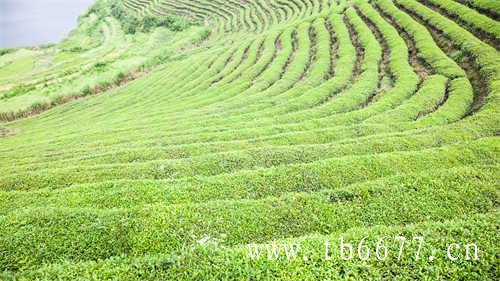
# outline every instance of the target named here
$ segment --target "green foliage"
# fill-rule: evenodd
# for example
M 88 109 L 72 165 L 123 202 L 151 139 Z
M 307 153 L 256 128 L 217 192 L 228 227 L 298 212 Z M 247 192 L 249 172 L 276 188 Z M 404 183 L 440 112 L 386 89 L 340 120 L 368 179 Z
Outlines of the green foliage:
M 22 95 L 35 89 L 37 88 L 33 85 L 31 85 L 19 84 L 14 87 L 6 92 L 3 96 L 1 96 L 2 99 L 6 99 L 21 95 Z
M 141 19 L 140 31 L 144 32 L 148 32 L 157 27 L 165 27 L 170 30 L 178 32 L 186 29 L 190 26 L 190 22 L 185 18 L 173 16 L 168 16 L 160 18 L 156 16 L 147 15 Z
M 494 14 L 500 15 L 500 5 L 498 1 L 494 0 L 466 0 L 466 4 L 470 5 L 470 6 L 488 11 Z
M 456 17 L 471 25 L 474 29 L 494 38 L 500 39 L 500 22 L 497 21 L 472 9 L 470 9 L 463 5 L 454 1 L 448 0 L 426 0 L 433 4 L 442 9 L 447 13 Z M 500 3 L 496 5 L 500 7 Z
M 64 53 L 60 54 L 55 57 L 54 56 L 53 62 L 56 63 L 62 62 L 73 59 L 79 56 L 79 53 L 74 52 L 72 53 Z
M 111 5 L 111 15 L 119 20 L 122 25 L 124 31 L 129 34 L 133 34 L 137 32 L 149 32 L 158 27 L 164 27 L 177 32 L 182 31 L 186 29 L 191 25 L 188 19 L 171 15 L 165 17 L 161 17 L 149 15 L 143 17 L 139 17 L 135 14 L 129 10 L 124 7 L 121 1 L 113 1 Z
M 278 1 L 206 1 L 99 0 L 79 21 L 79 26 L 62 44 L 44 49 L 22 49 L 0 56 L 1 69 L 28 56 L 37 63 L 31 71 L 1 78 L 0 120 L 8 121 L 0 134 L 0 280 L 260 280 L 492 280 L 497 276 L 498 201 L 500 98 L 500 68 L 491 19 L 495 11 L 476 8 L 481 1 L 414 0 Z M 244 249 L 247 243 L 300 242 L 307 260 L 250 261 Z M 324 260 L 324 241 L 337 242 L 342 237 L 355 245 L 364 237 L 373 254 L 369 260 Z M 391 253 L 385 262 L 375 260 L 373 252 L 379 238 L 425 236 L 422 258 L 416 261 L 414 244 L 409 240 L 402 260 L 396 259 L 397 243 L 386 244 Z M 449 243 L 478 243 L 480 261 L 448 261 L 444 254 Z M 78 52 L 64 51 L 81 47 Z
M 117 1 L 116 1 L 112 4 L 111 9 L 111 15 L 120 21 L 120 22 L 125 33 L 132 34 L 133 34 L 138 30 L 140 29 L 140 25 L 141 25 L 139 18 L 129 11 L 124 9 L 122 5 Z
M 14 48 L 0 48 L 0 56 L 1 56 L 11 53 L 15 52 L 17 50 Z
M 0 68 L 0 79 L 10 77 L 12 77 L 17 75 L 21 76 L 30 71 L 34 68 L 34 63 L 35 65 L 34 59 L 31 55 L 27 55 L 19 58 L 14 58 L 13 60 L 9 61 L 5 65 Z
M 96 15 L 94 14 L 89 15 L 91 16 L 81 17 L 78 22 L 78 27 L 74 30 L 70 32 L 69 36 L 60 43 L 58 47 L 62 50 L 71 53 L 78 53 L 86 51 L 97 47 L 104 40 L 103 35 L 100 29 L 100 25 L 101 23 L 99 19 L 94 17 Z

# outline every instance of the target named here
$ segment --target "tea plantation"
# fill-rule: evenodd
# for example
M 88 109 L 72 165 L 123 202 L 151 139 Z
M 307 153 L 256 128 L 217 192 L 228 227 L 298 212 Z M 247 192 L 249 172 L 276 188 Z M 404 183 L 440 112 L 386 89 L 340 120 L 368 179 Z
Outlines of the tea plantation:
M 499 227 L 500 131 L 500 0 L 96 0 L 66 39 L 55 45 L 3 50 L 0 56 L 0 280 L 498 280 L 500 245 Z M 298 259 L 268 259 L 266 251 L 259 260 L 249 257 L 249 245 L 265 247 L 269 243 L 301 244 Z M 339 253 L 340 240 L 352 245 L 353 258 L 345 261 Z M 465 251 L 470 243 L 477 245 L 477 255 Z M 330 258 L 325 257 L 325 240 L 331 244 Z M 395 238 L 406 237 L 403 247 Z M 417 237 L 425 240 L 419 248 Z

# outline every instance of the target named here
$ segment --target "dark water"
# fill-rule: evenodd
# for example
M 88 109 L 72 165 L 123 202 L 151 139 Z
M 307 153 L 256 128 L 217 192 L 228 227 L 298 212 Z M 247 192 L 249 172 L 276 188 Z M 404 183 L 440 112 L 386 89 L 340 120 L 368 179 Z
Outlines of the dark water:
M 0 48 L 17 47 L 43 44 L 48 43 L 57 43 L 71 31 L 76 25 L 78 16 L 84 12 L 96 0 L 0 0 Z

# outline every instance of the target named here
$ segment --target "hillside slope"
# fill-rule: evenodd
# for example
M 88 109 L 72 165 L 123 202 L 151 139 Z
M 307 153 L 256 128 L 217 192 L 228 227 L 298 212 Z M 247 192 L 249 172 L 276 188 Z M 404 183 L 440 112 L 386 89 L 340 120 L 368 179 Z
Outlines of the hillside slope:
M 407 280 L 493 280 L 498 278 L 498 211 L 500 95 L 500 4 L 485 1 L 421 0 L 291 0 L 100 0 L 80 19 L 78 28 L 60 45 L 18 50 L 0 56 L 0 131 L 0 247 L 0 277 L 9 280 L 337 280 L 396 279 Z M 250 259 L 247 244 L 265 245 L 274 241 L 301 244 L 300 258 L 293 260 Z M 330 260 L 325 260 L 324 241 L 337 245 L 341 238 L 354 245 L 354 258 L 345 262 L 334 249 Z M 357 246 L 365 236 L 372 255 L 365 261 L 358 258 Z M 479 260 L 465 260 L 464 244 L 477 244 Z M 384 261 L 376 260 L 375 248 L 382 237 L 389 253 Z M 462 245 L 454 262 L 447 257 L 446 249 L 452 242 Z M 395 236 L 404 236 L 408 240 L 401 258 Z M 418 235 L 426 238 L 417 259 Z

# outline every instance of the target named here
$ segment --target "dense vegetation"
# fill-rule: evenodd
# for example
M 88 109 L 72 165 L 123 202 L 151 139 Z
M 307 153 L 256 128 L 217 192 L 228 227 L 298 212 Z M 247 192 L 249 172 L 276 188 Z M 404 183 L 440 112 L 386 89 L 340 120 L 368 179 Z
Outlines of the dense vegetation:
M 498 280 L 500 140 L 500 3 L 496 1 L 433 0 L 99 0 L 79 20 L 78 27 L 59 45 L 1 51 L 0 56 L 0 253 L 0 280 L 365 280 L 369 279 L 428 280 Z M 389 254 L 385 261 L 355 259 L 344 261 L 337 254 L 324 261 L 324 242 L 338 243 L 341 237 L 356 246 L 366 236 L 366 244 L 373 252 L 380 238 L 425 236 L 425 243 L 417 261 L 415 242 L 406 248 L 402 260 L 397 258 L 398 244 L 386 242 Z M 247 255 L 248 243 L 298 243 L 308 259 L 252 260 Z M 476 243 L 480 260 L 446 259 L 446 248 L 451 243 Z
M 72 31 L 70 35 L 58 45 L 12 50 L 5 50 L 0 58 L 0 100 L 0 121 L 9 121 L 25 117 L 81 97 L 111 89 L 139 76 L 156 66 L 169 60 L 175 60 L 182 55 L 181 51 L 198 45 L 208 37 L 210 30 L 200 25 L 193 26 L 193 20 L 173 14 L 165 17 L 139 16 L 132 11 L 124 7 L 121 0 L 100 0 L 79 18 L 78 28 Z

